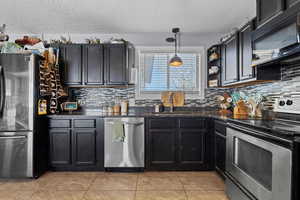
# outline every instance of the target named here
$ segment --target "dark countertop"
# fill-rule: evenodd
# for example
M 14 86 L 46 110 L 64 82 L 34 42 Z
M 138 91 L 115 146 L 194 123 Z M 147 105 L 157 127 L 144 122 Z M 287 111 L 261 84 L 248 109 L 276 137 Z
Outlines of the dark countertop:
M 76 112 L 68 113 L 68 112 L 52 115 L 47 115 L 48 118 L 71 118 L 76 117 L 74 118 L 81 117 L 101 117 L 105 118 L 118 117 L 146 117 L 155 118 L 160 117 L 158 118 L 169 117 L 167 118 L 172 117 L 178 118 L 178 117 L 182 118 L 187 117 L 202 117 L 213 118 L 226 121 L 232 117 L 220 116 L 217 112 L 207 111 L 194 112 L 192 111 L 178 111 L 173 113 L 167 112 L 160 113 L 148 112 L 131 112 L 124 114 L 106 114 L 99 112 L 88 112 L 90 113 L 82 112 Z
M 213 111 L 177 111 L 174 113 L 167 113 L 169 112 L 162 113 L 144 112 L 146 111 L 138 112 L 130 112 L 126 114 L 122 115 L 112 115 L 104 114 L 100 112 L 89 112 L 91 113 L 81 112 L 77 111 L 77 112 L 68 113 L 63 113 L 55 115 L 47 115 L 47 117 L 52 118 L 60 118 L 64 119 L 69 118 L 83 118 L 81 117 L 90 118 L 101 117 L 105 118 L 112 117 L 144 117 L 153 118 L 174 117 L 178 117 L 182 118 L 187 117 L 189 118 L 194 117 L 200 117 L 211 118 L 216 120 L 220 120 L 230 124 L 231 123 L 252 128 L 258 129 L 267 133 L 268 134 L 275 135 L 280 137 L 286 139 L 294 138 L 296 136 L 300 136 L 300 124 L 295 121 L 278 119 L 273 120 L 253 119 L 235 119 L 231 116 L 223 116 L 218 113 L 219 112 Z

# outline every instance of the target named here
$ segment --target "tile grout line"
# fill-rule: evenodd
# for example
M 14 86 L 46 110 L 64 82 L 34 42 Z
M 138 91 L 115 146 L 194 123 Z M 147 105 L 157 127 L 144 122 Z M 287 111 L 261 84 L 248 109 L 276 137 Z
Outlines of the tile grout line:
M 188 200 L 188 196 L 183 183 L 180 179 L 179 173 L 178 173 L 176 174 L 175 175 L 175 176 L 178 180 L 182 186 L 183 191 L 185 195 L 185 199 Z
M 184 188 L 183 192 L 184 191 L 186 198 L 186 200 L 189 200 L 188 195 L 186 190 Z
M 135 190 L 134 199 L 135 200 L 137 199 L 137 193 L 138 183 L 140 175 L 139 173 L 137 176 L 137 177 Z
M 89 185 L 87 189 L 84 193 L 83 198 L 82 196 L 82 200 L 86 199 L 86 197 L 85 199 L 86 195 L 90 189 L 92 185 L 96 180 L 98 175 L 96 174 L 95 176 Z

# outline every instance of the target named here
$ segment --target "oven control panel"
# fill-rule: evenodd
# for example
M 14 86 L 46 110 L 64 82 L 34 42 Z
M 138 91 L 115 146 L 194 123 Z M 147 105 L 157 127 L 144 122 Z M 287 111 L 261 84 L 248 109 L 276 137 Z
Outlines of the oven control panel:
M 300 97 L 298 94 L 297 96 L 283 97 L 277 99 L 275 103 L 274 110 L 275 112 L 288 113 L 296 114 L 300 114 Z

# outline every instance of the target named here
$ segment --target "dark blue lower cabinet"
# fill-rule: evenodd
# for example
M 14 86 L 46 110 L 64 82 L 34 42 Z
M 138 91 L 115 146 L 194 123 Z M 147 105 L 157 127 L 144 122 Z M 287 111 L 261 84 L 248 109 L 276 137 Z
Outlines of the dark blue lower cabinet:
M 172 118 L 165 117 L 163 118 L 150 118 L 146 120 L 146 165 L 148 170 L 209 170 L 213 169 L 213 163 L 212 154 L 213 148 L 211 144 L 213 137 L 210 132 L 208 120 L 205 118 Z
M 65 128 L 49 127 L 50 147 L 50 158 L 49 165 L 52 170 L 88 171 L 92 171 L 96 170 L 99 171 L 104 170 L 104 146 L 103 119 L 93 119 L 96 123 L 87 123 L 87 119 L 75 119 L 69 118 L 70 126 Z M 59 122 L 59 119 L 55 119 L 55 122 Z M 78 124 L 82 125 L 78 129 Z M 51 122 L 51 118 L 49 124 L 53 124 Z M 55 123 L 58 124 L 63 124 L 61 123 Z

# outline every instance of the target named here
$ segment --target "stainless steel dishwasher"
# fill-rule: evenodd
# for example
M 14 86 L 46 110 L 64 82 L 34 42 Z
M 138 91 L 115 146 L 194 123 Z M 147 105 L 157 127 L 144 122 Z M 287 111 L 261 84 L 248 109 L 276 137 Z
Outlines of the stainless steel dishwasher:
M 133 118 L 117 117 L 112 118 L 106 118 L 105 120 L 104 133 L 105 141 L 104 145 L 105 157 L 105 161 L 104 165 L 106 170 L 120 170 L 127 169 L 125 170 L 136 169 L 143 169 L 145 164 L 144 153 L 144 118 Z

